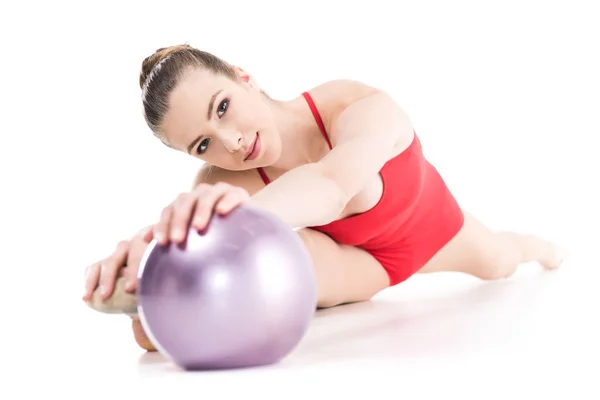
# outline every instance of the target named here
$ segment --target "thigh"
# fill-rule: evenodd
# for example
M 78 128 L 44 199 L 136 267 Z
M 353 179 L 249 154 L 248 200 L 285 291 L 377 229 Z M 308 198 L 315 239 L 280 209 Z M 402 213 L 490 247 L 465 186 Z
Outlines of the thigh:
M 386 272 L 379 262 L 367 252 L 359 248 L 340 244 L 321 232 L 308 228 L 297 231 L 309 250 L 314 264 L 318 289 L 318 304 L 320 308 L 329 307 L 341 304 L 369 300 L 380 291 L 389 286 L 389 278 Z
M 495 233 L 472 215 L 463 211 L 464 219 L 464 224 L 457 234 L 417 272 L 421 273 L 444 272 L 452 271 L 468 273 L 475 276 L 482 277 L 490 272 L 488 266 L 493 260 L 502 256 L 502 247 L 500 246 Z

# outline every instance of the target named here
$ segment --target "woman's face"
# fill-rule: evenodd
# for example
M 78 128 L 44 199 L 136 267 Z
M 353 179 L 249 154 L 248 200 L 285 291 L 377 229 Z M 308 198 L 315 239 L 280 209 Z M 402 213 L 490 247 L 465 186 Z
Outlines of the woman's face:
M 272 112 L 260 90 L 250 76 L 241 70 L 237 70 L 241 81 L 235 82 L 223 75 L 217 75 L 200 67 L 189 70 L 182 78 L 170 95 L 168 110 L 163 122 L 163 130 L 166 141 L 174 148 L 183 151 L 212 165 L 229 170 L 243 170 L 270 165 L 278 159 L 281 151 L 280 138 Z

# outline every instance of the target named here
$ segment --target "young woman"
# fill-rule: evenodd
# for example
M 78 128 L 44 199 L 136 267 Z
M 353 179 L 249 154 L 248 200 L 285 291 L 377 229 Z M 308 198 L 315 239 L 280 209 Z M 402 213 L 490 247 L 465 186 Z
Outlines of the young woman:
M 562 260 L 556 246 L 540 237 L 512 232 L 494 232 L 460 207 L 434 166 L 424 157 L 420 141 L 405 112 L 383 91 L 358 82 L 345 80 L 326 82 L 289 101 L 275 101 L 262 91 L 252 76 L 212 55 L 185 44 L 158 50 L 143 61 L 140 79 L 145 118 L 150 129 L 165 145 L 205 161 L 191 190 L 180 195 L 164 208 L 157 223 L 145 228 L 130 240 L 121 242 L 109 257 L 88 267 L 83 299 L 96 309 L 105 312 L 135 312 L 136 273 L 144 250 L 153 237 L 160 243 L 183 241 L 188 225 L 200 229 L 207 225 L 212 212 L 226 213 L 245 201 L 274 214 L 298 232 L 312 255 L 318 285 L 318 306 L 323 307 L 368 300 L 385 288 L 399 284 L 414 274 L 441 271 L 460 271 L 486 280 L 509 277 L 521 263 L 535 261 L 549 269 L 558 267 Z M 143 348 L 153 350 L 135 316 L 132 322 L 136 339 Z

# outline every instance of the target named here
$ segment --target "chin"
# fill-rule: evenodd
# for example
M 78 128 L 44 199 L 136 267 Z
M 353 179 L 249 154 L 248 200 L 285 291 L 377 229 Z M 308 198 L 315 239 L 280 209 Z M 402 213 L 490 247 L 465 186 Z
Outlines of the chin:
M 252 165 L 247 164 L 249 163 L 242 163 L 244 164 L 226 165 L 220 167 L 220 168 L 231 171 L 244 171 L 256 168 L 256 166 Z
M 272 165 L 278 161 L 281 155 L 281 153 L 269 148 L 270 149 L 265 149 L 265 150 L 261 156 L 261 157 L 256 160 L 255 161 L 257 165 L 255 166 L 266 167 L 270 166 Z

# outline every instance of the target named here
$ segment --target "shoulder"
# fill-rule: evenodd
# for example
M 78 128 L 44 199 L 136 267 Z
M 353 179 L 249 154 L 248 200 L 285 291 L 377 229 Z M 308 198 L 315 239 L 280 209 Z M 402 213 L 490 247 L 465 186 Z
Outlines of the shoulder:
M 325 82 L 312 88 L 308 92 L 314 100 L 316 107 L 323 108 L 323 112 L 330 109 L 343 109 L 357 101 L 365 97 L 379 93 L 383 93 L 383 90 L 363 82 L 349 79 L 339 79 Z
M 325 82 L 307 91 L 313 100 L 329 132 L 332 125 L 338 116 L 346 109 L 353 104 L 368 97 L 377 95 L 384 96 L 395 103 L 395 101 L 389 93 L 383 89 L 360 81 L 348 79 L 339 79 Z
M 360 81 L 345 79 L 339 79 L 326 82 L 307 91 L 313 100 L 320 114 L 328 134 L 335 135 L 335 127 L 344 111 L 351 106 L 369 98 L 374 100 L 368 104 L 370 107 L 381 106 L 382 109 L 391 110 L 397 115 L 401 115 L 402 125 L 398 136 L 412 137 L 414 129 L 411 124 L 409 115 L 405 112 L 395 100 L 392 95 L 382 88 L 376 87 Z M 335 136 L 331 138 L 335 141 Z
M 232 171 L 213 166 L 205 163 L 202 166 L 196 174 L 193 181 L 192 188 L 194 188 L 201 183 L 212 184 L 223 182 L 235 186 L 241 187 L 248 191 L 251 195 L 262 189 L 264 185 L 257 171 L 253 169 L 240 171 Z

